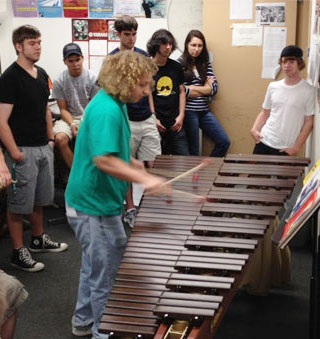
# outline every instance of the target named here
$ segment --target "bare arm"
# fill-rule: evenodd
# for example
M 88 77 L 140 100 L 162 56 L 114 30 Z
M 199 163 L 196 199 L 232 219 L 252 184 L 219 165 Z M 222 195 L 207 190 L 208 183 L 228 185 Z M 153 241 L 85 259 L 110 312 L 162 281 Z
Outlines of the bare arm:
M 258 143 L 261 141 L 261 133 L 260 133 L 263 126 L 268 118 L 270 114 L 271 109 L 262 109 L 258 115 L 251 129 L 251 134 L 257 144 Z
M 152 92 L 150 90 L 148 97 L 149 107 L 151 112 L 154 113 L 155 113 L 154 101 L 153 100 Z
M 192 85 L 186 86 L 190 91 L 188 97 L 193 98 L 201 96 L 209 96 L 211 92 L 211 86 L 207 84 L 206 84 L 202 86 L 198 86 Z
M 11 175 L 5 162 L 3 154 L 1 148 L 0 150 L 0 186 L 2 187 L 0 188 L 9 186 L 11 183 Z
M 151 91 L 148 96 L 148 98 L 150 110 L 152 113 L 156 113 L 155 110 L 153 98 Z M 162 125 L 159 119 L 156 119 L 156 125 L 159 132 L 165 132 L 166 128 Z
M 208 77 L 204 85 L 201 86 L 191 85 L 185 87 L 190 89 L 188 97 L 193 98 L 201 96 L 207 96 L 211 95 L 212 91 L 213 91 L 212 87 L 212 83 L 217 82 L 215 77 Z M 215 93 L 216 92 L 212 93 L 215 94 Z
M 47 105 L 46 111 L 46 115 L 47 131 L 47 136 L 48 140 L 50 139 L 54 139 L 53 130 L 52 116 L 51 112 L 49 108 L 49 105 Z
M 71 126 L 71 130 L 74 138 L 77 134 L 78 128 L 78 125 L 72 125 L 73 121 L 73 117 L 69 110 L 68 109 L 66 101 L 63 99 L 57 99 L 57 103 L 60 110 L 61 117 L 67 124 Z
M 73 118 L 71 113 L 69 112 L 66 101 L 62 99 L 56 99 L 57 103 L 60 110 L 61 117 L 67 124 L 71 125 L 72 121 L 73 123 Z
M 8 123 L 8 121 L 10 117 L 12 112 L 13 106 L 12 104 L 0 103 L 0 138 L 2 141 L 6 149 L 9 153 L 13 160 L 17 162 L 21 161 L 23 157 L 23 153 L 19 150 L 14 139 L 11 129 Z
M 174 126 L 173 124 L 171 127 L 171 129 L 178 132 L 182 129 L 185 112 L 186 99 L 186 95 L 184 85 L 179 85 L 179 113 L 175 120 Z
M 299 135 L 293 147 L 288 148 L 279 150 L 282 152 L 286 152 L 289 155 L 296 155 L 299 151 L 305 142 L 309 135 L 312 130 L 313 126 L 314 119 L 314 115 L 310 115 L 312 116 L 306 116 L 302 127 Z
M 130 182 L 134 182 L 142 184 L 148 191 L 152 190 L 153 191 L 159 189 L 164 180 L 159 177 L 152 175 L 148 173 L 143 169 L 139 168 L 135 162 L 128 164 L 122 160 L 112 155 L 107 155 L 103 156 L 98 156 L 93 159 L 95 166 L 100 170 L 118 179 L 124 180 Z

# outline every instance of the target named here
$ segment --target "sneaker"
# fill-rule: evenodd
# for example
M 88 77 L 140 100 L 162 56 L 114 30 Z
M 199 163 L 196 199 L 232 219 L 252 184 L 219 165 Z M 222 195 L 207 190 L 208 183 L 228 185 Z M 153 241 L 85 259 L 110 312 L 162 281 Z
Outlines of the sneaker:
M 55 242 L 50 239 L 49 235 L 45 234 L 40 235 L 42 236 L 36 237 L 32 237 L 32 240 L 29 249 L 32 252 L 60 252 L 65 251 L 68 247 L 69 246 L 65 243 L 61 243 Z
M 30 253 L 27 248 L 23 247 L 21 247 L 21 248 L 13 250 L 11 261 L 11 265 L 22 270 L 24 270 L 30 272 L 36 272 L 44 269 L 44 264 L 40 262 L 35 261 L 32 257 Z
M 90 325 L 86 326 L 76 326 L 72 325 L 72 334 L 76 336 L 87 336 L 92 334 L 92 329 L 91 331 L 92 325 L 91 323 Z
M 123 221 L 129 225 L 132 229 L 134 227 L 134 223 L 136 218 L 137 212 L 138 211 L 134 208 L 132 208 L 128 210 L 127 209 L 123 217 Z

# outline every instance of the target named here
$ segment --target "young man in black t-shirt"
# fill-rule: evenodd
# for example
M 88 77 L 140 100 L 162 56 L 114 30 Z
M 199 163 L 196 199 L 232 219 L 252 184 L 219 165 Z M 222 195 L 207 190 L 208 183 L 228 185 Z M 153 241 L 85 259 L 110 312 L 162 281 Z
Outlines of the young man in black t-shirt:
M 159 69 L 157 73 L 154 77 L 155 83 L 153 94 L 154 103 L 157 120 L 157 126 L 162 138 L 162 154 L 188 155 L 189 154 L 186 136 L 183 126 L 185 111 L 186 96 L 185 95 L 183 70 L 179 63 L 169 58 L 170 54 L 176 49 L 176 42 L 172 34 L 168 31 L 164 29 L 160 29 L 153 34 L 147 45 L 149 54 L 155 59 Z
M 29 248 L 31 252 L 59 252 L 67 249 L 67 244 L 52 242 L 48 235 L 43 233 L 43 214 L 42 207 L 52 203 L 54 191 L 53 180 L 53 148 L 54 142 L 52 128 L 52 118 L 47 103 L 50 92 L 49 87 L 49 78 L 46 72 L 34 64 L 40 59 L 41 45 L 40 32 L 34 27 L 26 24 L 14 30 L 12 40 L 18 56 L 16 61 L 6 70 L 0 78 L 0 137 L 5 149 L 4 154 L 7 165 L 15 182 L 7 189 L 7 221 L 13 248 L 11 264 L 16 267 L 30 272 L 41 271 L 44 267 L 43 263 L 33 260 L 28 249 L 23 246 L 23 215 L 28 215 L 31 224 L 32 238 Z

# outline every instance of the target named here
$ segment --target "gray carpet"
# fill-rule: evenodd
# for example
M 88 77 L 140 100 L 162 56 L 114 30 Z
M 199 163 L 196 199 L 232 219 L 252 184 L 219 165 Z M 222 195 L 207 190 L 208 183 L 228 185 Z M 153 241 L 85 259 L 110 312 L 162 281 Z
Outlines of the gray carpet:
M 34 257 L 44 262 L 46 266 L 43 272 L 29 273 L 16 270 L 9 265 L 9 260 L 11 252 L 10 241 L 8 236 L 0 238 L 0 267 L 9 274 L 14 275 L 24 284 L 29 293 L 29 297 L 20 309 L 16 330 L 15 339 L 66 339 L 75 338 L 71 333 L 71 320 L 74 304 L 76 299 L 80 261 L 80 248 L 69 227 L 62 218 L 62 222 L 46 224 L 45 231 L 56 241 L 61 241 L 69 243 L 69 248 L 66 252 L 54 254 L 39 254 Z M 308 338 L 309 284 L 312 257 L 308 246 L 305 245 L 301 248 L 292 249 L 292 287 L 287 290 L 272 290 L 267 297 L 256 297 L 247 295 L 244 291 L 239 291 L 233 301 L 216 334 L 215 339 L 269 339 L 273 337 L 296 339 L 303 339 Z M 46 209 L 46 215 L 48 219 L 64 217 L 64 209 Z M 30 233 L 27 229 L 24 233 L 25 244 L 28 245 L 30 238 Z

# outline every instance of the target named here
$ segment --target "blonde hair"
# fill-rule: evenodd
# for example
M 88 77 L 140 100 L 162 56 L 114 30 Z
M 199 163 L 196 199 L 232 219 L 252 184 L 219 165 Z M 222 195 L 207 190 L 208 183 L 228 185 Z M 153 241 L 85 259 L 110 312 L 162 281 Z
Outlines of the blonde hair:
M 98 79 L 99 86 L 105 90 L 109 94 L 123 102 L 128 102 L 133 89 L 139 82 L 142 77 L 146 74 L 154 75 L 157 72 L 158 68 L 153 60 L 139 53 L 127 50 L 125 51 L 121 51 L 113 55 L 106 56 L 100 71 Z

